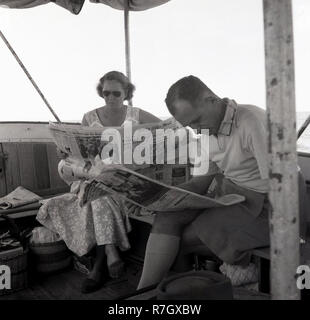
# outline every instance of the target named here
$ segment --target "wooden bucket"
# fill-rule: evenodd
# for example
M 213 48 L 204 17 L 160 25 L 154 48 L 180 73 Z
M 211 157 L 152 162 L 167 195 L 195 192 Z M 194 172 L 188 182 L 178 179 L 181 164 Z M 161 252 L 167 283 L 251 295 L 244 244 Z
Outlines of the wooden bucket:
M 60 240 L 52 243 L 36 244 L 30 244 L 31 255 L 33 266 L 35 271 L 42 274 L 47 274 L 57 272 L 67 268 L 71 266 L 72 260 L 72 253 L 68 249 L 64 241 Z

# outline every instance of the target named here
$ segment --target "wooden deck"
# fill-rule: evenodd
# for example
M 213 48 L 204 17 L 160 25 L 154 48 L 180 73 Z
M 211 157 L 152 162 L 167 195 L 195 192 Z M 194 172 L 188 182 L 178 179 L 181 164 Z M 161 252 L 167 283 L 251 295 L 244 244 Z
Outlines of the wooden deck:
M 87 294 L 82 294 L 80 291 L 82 281 L 85 279 L 85 275 L 78 271 L 71 269 L 57 274 L 51 275 L 40 280 L 38 278 L 35 283 L 30 284 L 27 289 L 8 294 L 0 297 L 0 301 L 3 300 L 116 300 L 120 298 L 134 293 L 140 277 L 142 267 L 134 264 L 129 264 L 127 270 L 126 275 L 120 279 L 114 280 L 110 280 L 99 290 L 93 293 Z M 269 300 L 271 296 L 259 292 L 254 288 L 255 286 L 237 287 L 233 288 L 234 300 Z M 126 298 L 126 300 L 152 300 L 156 299 L 156 289 Z
M 81 294 L 81 285 L 86 276 L 82 273 L 74 269 L 72 269 L 59 273 L 47 276 L 41 279 L 37 279 L 31 283 L 27 289 L 14 292 L 6 295 L 0 296 L 0 300 L 115 300 L 122 296 L 135 292 L 140 276 L 141 268 L 134 264 L 129 264 L 126 273 L 122 278 L 114 280 L 114 279 L 109 280 L 100 290 L 89 294 Z

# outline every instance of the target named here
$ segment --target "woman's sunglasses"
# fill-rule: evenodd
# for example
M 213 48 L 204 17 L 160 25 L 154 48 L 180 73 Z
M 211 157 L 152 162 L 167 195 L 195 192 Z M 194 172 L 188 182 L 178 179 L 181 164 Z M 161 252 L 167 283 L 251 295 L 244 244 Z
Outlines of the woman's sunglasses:
M 111 93 L 114 97 L 119 97 L 121 96 L 121 92 L 119 91 L 111 91 L 105 90 L 102 92 L 104 97 L 108 97 Z

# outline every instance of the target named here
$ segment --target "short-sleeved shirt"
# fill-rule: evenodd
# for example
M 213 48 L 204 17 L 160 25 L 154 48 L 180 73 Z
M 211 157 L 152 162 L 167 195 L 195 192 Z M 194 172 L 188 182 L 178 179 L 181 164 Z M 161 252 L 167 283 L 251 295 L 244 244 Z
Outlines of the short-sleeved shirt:
M 211 135 L 209 138 L 209 154 L 210 160 L 214 162 L 226 178 L 238 185 L 245 188 L 263 193 L 268 193 L 268 159 L 267 142 L 266 115 L 264 110 L 258 107 L 251 105 L 245 105 L 237 104 L 234 100 L 230 100 L 226 98 L 227 108 L 219 130 L 217 136 Z

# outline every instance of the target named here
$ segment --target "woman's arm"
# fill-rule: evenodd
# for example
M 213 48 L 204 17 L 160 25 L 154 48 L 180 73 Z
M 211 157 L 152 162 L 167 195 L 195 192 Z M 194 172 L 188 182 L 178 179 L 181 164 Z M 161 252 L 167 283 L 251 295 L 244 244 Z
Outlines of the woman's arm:
M 81 122 L 82 126 L 89 126 L 89 125 L 86 119 L 86 116 L 84 115 Z
M 152 123 L 161 122 L 162 120 L 150 113 L 146 111 L 140 109 L 139 118 L 139 122 L 142 124 L 148 123 Z

